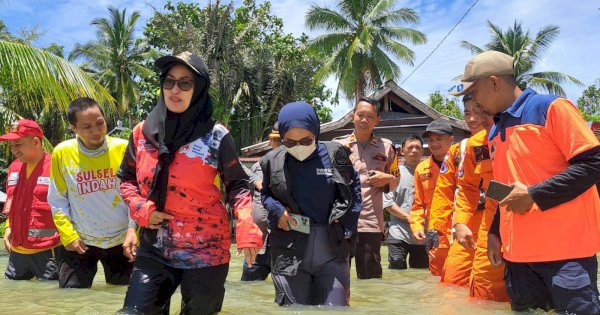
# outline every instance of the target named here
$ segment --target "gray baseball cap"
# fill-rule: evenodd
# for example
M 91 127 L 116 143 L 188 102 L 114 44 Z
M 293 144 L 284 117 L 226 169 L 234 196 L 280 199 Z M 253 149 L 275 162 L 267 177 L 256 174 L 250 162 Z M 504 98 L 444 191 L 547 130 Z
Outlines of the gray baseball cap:
M 449 122 L 445 119 L 441 118 L 438 118 L 430 123 L 427 127 L 425 132 L 423 133 L 423 137 L 426 138 L 428 134 L 428 133 L 443 134 L 447 134 L 452 135 L 453 131 L 453 129 Z

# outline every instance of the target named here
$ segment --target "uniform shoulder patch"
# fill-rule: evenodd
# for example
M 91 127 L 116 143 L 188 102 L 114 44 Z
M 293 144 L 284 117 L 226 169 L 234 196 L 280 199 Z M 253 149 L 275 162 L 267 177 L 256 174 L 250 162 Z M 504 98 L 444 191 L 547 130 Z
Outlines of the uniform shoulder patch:
M 480 162 L 481 161 L 490 159 L 490 153 L 488 147 L 488 145 L 483 145 L 479 146 L 474 146 L 473 148 L 476 162 Z
M 390 140 L 386 138 L 380 138 L 380 140 L 384 143 L 391 145 L 393 145 L 393 142 Z
M 444 174 L 448 172 L 449 168 L 449 166 L 447 161 L 444 161 L 441 166 L 440 170 L 440 174 Z

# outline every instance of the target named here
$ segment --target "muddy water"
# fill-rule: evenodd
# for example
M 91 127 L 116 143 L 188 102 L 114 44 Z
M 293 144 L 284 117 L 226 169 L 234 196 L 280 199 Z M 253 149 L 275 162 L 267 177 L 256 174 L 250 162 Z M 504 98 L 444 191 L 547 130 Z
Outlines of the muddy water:
M 384 269 L 384 279 L 357 280 L 353 269 L 351 288 L 351 308 L 323 308 L 302 306 L 296 307 L 280 307 L 273 303 L 274 291 L 271 280 L 260 282 L 240 283 L 242 259 L 234 254 L 226 284 L 226 294 L 222 314 L 360 314 L 462 314 L 512 314 L 508 304 L 502 303 L 477 301 L 467 298 L 467 288 L 442 286 L 438 283 L 439 278 L 431 276 L 427 270 L 392 270 Z M 91 289 L 58 289 L 57 282 L 23 281 L 13 281 L 0 279 L 0 314 L 113 314 L 122 306 L 126 287 L 109 285 L 105 283 L 100 263 L 99 270 Z M 172 298 L 171 314 L 178 314 L 181 297 L 179 290 Z M 7 255 L 3 251 L 0 255 L 0 269 L 3 275 L 7 262 Z M 387 257 L 387 247 L 382 247 L 383 257 Z

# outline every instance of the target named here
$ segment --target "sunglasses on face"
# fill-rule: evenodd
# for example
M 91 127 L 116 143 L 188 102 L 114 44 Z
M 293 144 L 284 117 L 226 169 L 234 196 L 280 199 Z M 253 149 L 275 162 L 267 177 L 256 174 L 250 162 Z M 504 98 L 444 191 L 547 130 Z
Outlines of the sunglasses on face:
M 288 139 L 283 141 L 284 146 L 288 148 L 291 148 L 297 146 L 297 145 L 308 146 L 312 144 L 314 140 L 314 138 L 307 137 L 300 140 L 290 140 Z
M 184 91 L 188 91 L 192 89 L 194 85 L 194 81 L 190 79 L 185 79 L 177 80 L 170 78 L 165 78 L 162 83 L 162 85 L 163 89 L 170 90 L 177 84 L 180 90 Z

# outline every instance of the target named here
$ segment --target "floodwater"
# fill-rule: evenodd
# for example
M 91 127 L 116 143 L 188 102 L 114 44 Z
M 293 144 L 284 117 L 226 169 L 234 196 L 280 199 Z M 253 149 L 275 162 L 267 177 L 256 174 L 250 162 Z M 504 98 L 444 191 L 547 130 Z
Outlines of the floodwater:
M 232 246 L 232 260 L 226 284 L 226 294 L 222 314 L 328 314 L 444 314 L 512 314 L 509 304 L 468 299 L 468 288 L 444 286 L 439 284 L 439 277 L 432 277 L 427 270 L 394 270 L 384 269 L 384 279 L 357 280 L 354 268 L 351 272 L 351 308 L 311 307 L 307 306 L 287 307 L 279 307 L 274 302 L 274 288 L 271 280 L 247 283 L 240 282 L 242 258 L 234 255 Z M 22 281 L 12 281 L 0 278 L 0 314 L 113 314 L 122 307 L 126 287 L 105 284 L 101 263 L 99 269 L 91 289 L 58 289 L 58 282 Z M 172 298 L 171 314 L 178 314 L 181 298 L 178 290 Z M 0 270 L 3 274 L 6 268 L 7 260 L 6 251 L 0 252 Z M 387 247 L 383 246 L 381 255 L 387 258 Z

